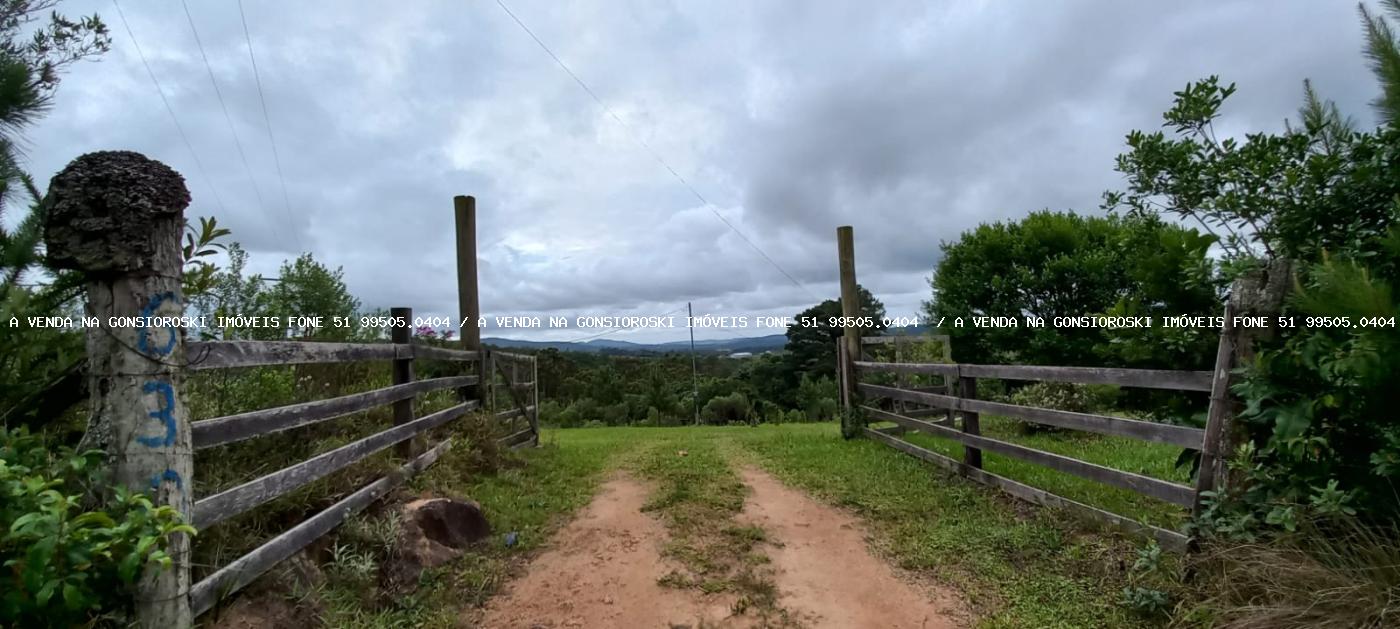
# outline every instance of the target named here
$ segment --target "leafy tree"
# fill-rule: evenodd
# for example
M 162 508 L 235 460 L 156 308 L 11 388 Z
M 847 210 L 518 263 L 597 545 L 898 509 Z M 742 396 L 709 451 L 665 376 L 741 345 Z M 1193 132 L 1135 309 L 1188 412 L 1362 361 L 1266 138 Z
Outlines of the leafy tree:
M 332 318 L 338 316 L 352 320 L 359 313 L 360 303 L 350 292 L 343 279 L 344 273 L 342 268 L 331 269 L 316 261 L 310 253 L 304 253 L 295 260 L 282 264 L 278 279 L 261 297 L 263 301 L 262 310 L 271 315 L 284 317 L 293 316 L 321 317 L 323 325 L 318 328 L 287 328 L 286 333 L 296 336 L 328 340 L 343 340 L 355 333 L 351 327 L 334 327 Z
M 1400 402 L 1393 384 L 1400 375 L 1393 321 L 1400 310 L 1395 291 L 1400 275 L 1400 134 L 1392 125 L 1364 133 L 1354 131 L 1333 104 L 1321 102 L 1306 83 L 1300 123 L 1279 134 L 1251 133 L 1242 141 L 1216 138 L 1211 126 L 1234 89 L 1212 77 L 1181 90 L 1164 118 L 1175 134 L 1133 132 L 1128 136 L 1129 152 L 1118 158 L 1119 169 L 1128 176 L 1128 191 L 1105 195 L 1110 204 L 1136 216 L 1168 215 L 1196 221 L 1220 236 L 1230 276 L 1275 260 L 1291 261 L 1294 290 L 1281 311 L 1298 323 L 1259 343 L 1255 360 L 1244 365 L 1234 391 L 1247 405 L 1239 417 L 1244 439 L 1232 465 L 1235 476 L 1225 495 L 1215 496 L 1199 525 L 1214 532 L 1250 537 L 1262 526 L 1293 530 L 1309 515 L 1355 514 L 1371 521 L 1391 521 L 1400 510 L 1396 463 L 1400 460 L 1400 426 L 1392 411 Z M 1376 105 L 1392 124 L 1394 64 L 1384 59 L 1379 43 L 1394 42 L 1387 27 L 1364 10 L 1372 54 L 1385 94 Z M 1327 326 L 1328 317 L 1350 317 L 1352 326 Z M 1363 320 L 1384 324 L 1362 327 Z
M 803 373 L 796 395 L 798 406 L 802 411 L 808 421 L 826 421 L 835 418 L 838 409 L 837 394 L 837 388 L 834 381 L 828 377 L 815 378 L 809 374 Z
M 29 175 L 22 170 L 18 136 L 46 111 L 60 82 L 62 70 L 74 62 L 99 56 L 110 48 L 110 39 L 105 26 L 96 15 L 72 20 L 53 10 L 58 0 L 0 0 L 0 219 L 12 202 L 28 205 L 28 213 L 12 230 L 6 230 L 0 220 L 0 303 L 27 271 L 39 263 L 44 215 L 42 196 Z
M 1307 85 L 1302 124 L 1283 134 L 1248 133 L 1243 141 L 1217 138 L 1213 125 L 1235 85 L 1221 86 L 1218 77 L 1209 77 L 1175 93 L 1175 104 L 1164 114 L 1165 126 L 1174 133 L 1132 131 L 1126 139 L 1130 150 L 1117 158 L 1117 169 L 1127 177 L 1128 190 L 1105 193 L 1105 207 L 1124 211 L 1131 216 L 1166 216 L 1191 222 L 1219 238 L 1217 243 L 1232 266 L 1244 268 L 1271 259 L 1318 260 L 1323 251 L 1376 251 L 1375 245 L 1394 221 L 1390 202 L 1400 191 L 1400 156 L 1387 131 L 1359 135 L 1347 131 L 1333 105 L 1320 103 Z
M 42 261 L 41 248 L 45 212 L 41 194 L 31 177 L 21 169 L 21 134 L 46 111 L 61 80 L 62 69 L 77 61 L 98 57 L 111 46 L 105 26 L 96 15 L 72 20 L 53 10 L 58 0 L 0 0 L 0 318 L 25 320 L 30 316 L 55 316 L 76 314 L 72 303 L 82 283 L 78 273 L 56 272 L 47 286 L 23 286 Z M 73 394 L 47 395 L 46 391 L 75 388 L 82 380 L 77 368 L 82 355 L 82 335 L 55 327 L 17 330 L 0 337 L 0 419 L 31 424 L 47 423 L 81 398 Z M 18 206 L 27 212 L 8 229 L 4 213 Z
M 1211 239 L 1153 218 L 1095 217 L 1045 211 L 1032 213 L 1020 221 L 983 224 L 942 248 L 944 256 L 931 280 L 933 299 L 924 305 L 931 322 L 941 322 L 959 359 L 970 362 L 1011 362 L 1058 365 L 1154 362 L 1150 351 L 1125 356 L 1120 348 L 1108 346 L 1109 336 L 1097 328 L 1054 327 L 1055 318 L 1105 314 L 1199 314 L 1219 309 L 1207 254 Z M 1011 316 L 1023 327 L 1025 317 L 1040 317 L 1047 323 L 1043 328 L 976 327 L 969 318 L 979 316 Z M 1182 350 L 1194 364 L 1206 359 L 1214 345 L 1209 339 L 1192 338 Z
M 1365 53 L 1380 84 L 1382 92 L 1371 104 L 1384 124 L 1390 125 L 1400 121 L 1400 42 L 1385 17 L 1373 13 L 1362 3 L 1358 5 L 1366 37 Z M 1400 19 L 1400 3 L 1395 0 L 1381 0 L 1382 6 L 1392 19 Z
M 819 376 L 834 374 L 836 363 L 836 340 L 843 336 L 844 328 L 831 326 L 831 319 L 844 316 L 840 298 L 826 300 L 797 314 L 795 324 L 787 329 L 786 354 L 790 371 L 783 378 L 784 385 L 796 388 L 801 372 Z M 859 316 L 872 318 L 873 326 L 860 329 L 862 337 L 877 335 L 885 329 L 884 319 L 886 312 L 883 303 L 862 286 L 857 285 Z

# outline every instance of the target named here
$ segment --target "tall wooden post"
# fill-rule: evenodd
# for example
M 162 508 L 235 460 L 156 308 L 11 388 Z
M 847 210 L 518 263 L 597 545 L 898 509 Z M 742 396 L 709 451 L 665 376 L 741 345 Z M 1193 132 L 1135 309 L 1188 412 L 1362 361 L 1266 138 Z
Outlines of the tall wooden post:
M 391 329 L 391 340 L 394 344 L 409 345 L 412 341 L 412 328 L 413 318 L 412 309 L 407 307 L 392 307 L 391 315 L 394 325 Z M 392 366 L 392 384 L 396 385 L 414 382 L 413 358 L 394 359 Z M 393 422 L 395 426 L 412 422 L 414 418 L 414 401 L 411 397 L 396 401 L 392 404 Z M 416 455 L 421 448 L 422 442 L 421 436 L 405 441 L 396 446 L 396 454 L 403 458 L 410 458 Z
M 1201 492 L 1217 490 L 1217 480 L 1225 477 L 1224 464 L 1229 453 L 1221 450 L 1227 446 L 1225 437 L 1229 427 L 1232 411 L 1229 393 L 1230 375 L 1235 357 L 1236 331 L 1233 325 L 1233 308 L 1227 303 L 1214 366 L 1207 419 L 1197 475 L 1196 494 L 1192 511 L 1193 515 L 1199 515 L 1203 508 Z
M 967 434 L 980 435 L 980 416 L 977 412 L 969 411 L 962 411 L 962 431 Z M 977 378 L 959 376 L 959 396 L 964 399 L 977 399 Z M 980 449 L 964 445 L 964 464 L 970 467 L 980 469 L 982 465 L 982 453 Z
M 844 385 L 844 398 L 847 411 L 842 422 L 849 421 L 851 413 L 855 405 L 855 371 L 852 363 L 861 356 L 861 336 L 859 328 L 852 324 L 855 318 L 860 316 L 860 307 L 855 268 L 853 227 L 840 225 L 837 229 L 838 253 L 842 314 L 847 318 L 848 325 L 844 326 L 843 337 L 844 355 L 837 354 L 845 372 Z M 845 430 L 843 425 L 843 432 L 848 438 L 854 434 L 853 430 Z
M 481 352 L 481 333 L 478 319 L 481 314 L 479 302 L 478 279 L 478 263 L 476 245 L 476 206 L 475 197 L 460 195 L 453 198 L 456 236 L 456 254 L 461 344 L 464 350 Z M 480 399 L 484 384 L 490 375 L 484 354 L 478 364 L 479 384 L 475 387 L 467 387 L 460 391 L 463 399 Z
M 1273 327 L 1255 328 L 1239 328 L 1234 325 L 1235 316 L 1261 316 L 1272 322 L 1281 311 L 1283 303 L 1293 284 L 1293 263 L 1287 259 L 1273 259 L 1262 267 L 1240 276 L 1232 284 L 1224 312 L 1224 319 L 1213 372 L 1211 395 L 1196 484 L 1197 494 L 1193 504 L 1193 514 L 1199 514 L 1203 507 L 1200 492 L 1217 491 L 1239 481 L 1228 467 L 1228 460 L 1237 445 L 1247 437 L 1233 421 L 1238 405 L 1230 396 L 1231 372 L 1235 367 L 1254 361 L 1257 344 L 1272 339 L 1275 333 Z
M 532 358 L 531 364 L 532 376 L 531 374 L 533 396 L 531 396 L 533 407 L 530 411 L 531 423 L 534 434 L 534 445 L 539 447 L 540 443 L 539 410 L 540 406 L 539 396 L 538 365 L 538 355 Z
M 155 504 L 173 506 L 190 522 L 192 467 L 191 431 L 182 393 L 185 364 L 185 329 L 156 318 L 183 316 L 181 237 L 185 210 L 191 199 L 182 176 L 166 165 L 131 151 L 91 152 L 72 161 L 51 180 L 47 201 L 49 210 L 44 227 L 48 258 L 53 265 L 82 272 L 88 278 L 85 313 L 97 322 L 85 329 L 91 416 L 82 447 L 105 450 L 112 480 L 133 490 L 153 492 Z M 188 596 L 190 539 L 182 533 L 168 540 L 172 567 L 147 566 L 138 584 L 135 605 L 138 624 L 145 627 L 190 627 L 192 620 Z

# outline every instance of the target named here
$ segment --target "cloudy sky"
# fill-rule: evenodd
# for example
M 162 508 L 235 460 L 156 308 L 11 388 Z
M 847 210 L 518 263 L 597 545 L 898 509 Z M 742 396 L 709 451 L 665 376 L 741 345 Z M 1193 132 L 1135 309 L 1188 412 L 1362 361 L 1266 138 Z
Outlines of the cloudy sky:
M 63 3 L 67 14 L 100 14 L 113 31 L 114 49 L 98 62 L 81 64 L 66 75 L 52 112 L 28 134 L 30 169 L 43 183 L 73 157 L 94 150 L 130 148 L 183 172 L 194 197 L 191 216 L 215 215 L 251 253 L 253 269 L 274 276 L 281 261 L 304 251 L 344 271 L 349 286 L 369 307 L 412 306 L 418 314 L 456 314 L 452 196 L 476 195 L 483 311 L 490 315 L 663 314 L 694 303 L 697 314 L 788 315 L 837 293 L 835 227 L 854 225 L 859 278 L 898 316 L 916 315 L 942 242 L 977 224 L 1045 208 L 1096 212 L 1102 191 L 1121 182 L 1111 166 L 1129 129 L 1156 129 L 1175 89 L 1212 73 L 1240 85 L 1220 128 L 1232 134 L 1279 129 L 1298 106 L 1303 78 L 1366 124 L 1375 87 L 1365 65 L 1356 8 L 1352 2 L 972 2 L 505 1 L 505 5 L 607 105 L 605 111 L 493 0 L 446 2 L 243 2 L 283 177 L 278 177 L 237 2 L 189 2 L 208 68 L 181 2 L 128 0 L 122 3 L 134 40 L 109 1 Z M 682 340 L 681 330 L 618 332 L 609 337 L 637 341 Z M 603 331 L 571 329 L 501 335 L 569 340 Z M 139 44 L 190 144 L 184 142 L 136 50 Z M 751 328 L 698 331 L 699 339 L 782 332 Z M 781 272 L 714 215 L 716 211 L 782 268 Z M 653 156 L 653 151 L 711 204 L 705 205 Z M 211 69 L 228 111 L 227 120 L 209 77 Z

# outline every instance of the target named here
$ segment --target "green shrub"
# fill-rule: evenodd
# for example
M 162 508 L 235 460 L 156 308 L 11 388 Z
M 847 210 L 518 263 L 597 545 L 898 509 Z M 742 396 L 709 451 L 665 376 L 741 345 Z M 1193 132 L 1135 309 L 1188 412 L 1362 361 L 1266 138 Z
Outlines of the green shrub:
M 707 424 L 725 425 L 732 422 L 747 422 L 752 411 L 752 407 L 747 396 L 740 392 L 736 392 L 731 394 L 712 398 L 704 406 L 702 410 L 702 417 Z
M 1092 412 L 1098 409 L 1098 401 L 1093 391 L 1086 385 L 1055 382 L 1038 382 L 1018 389 L 1008 397 L 1011 404 L 1082 413 Z M 1027 421 L 1017 423 L 1019 428 L 1024 434 L 1054 432 L 1062 432 L 1061 428 Z
M 170 536 L 176 533 L 194 534 L 194 528 L 182 523 L 179 512 L 169 506 L 154 506 L 148 496 L 118 488 L 107 493 L 102 480 L 103 455 L 100 451 L 78 452 L 65 448 L 50 452 L 40 438 L 22 430 L 0 429 L 0 536 L 0 562 L 7 574 L 0 598 L 0 626 L 49 626 L 64 627 L 121 621 L 130 613 L 135 584 L 148 564 L 168 567 L 172 561 L 166 550 Z M 98 505 L 84 497 L 101 492 L 112 495 Z

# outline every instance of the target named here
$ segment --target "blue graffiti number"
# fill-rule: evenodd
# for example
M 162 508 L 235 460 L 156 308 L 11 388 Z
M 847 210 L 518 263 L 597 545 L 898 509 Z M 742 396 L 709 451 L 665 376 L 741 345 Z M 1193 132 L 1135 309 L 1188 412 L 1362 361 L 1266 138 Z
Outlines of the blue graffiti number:
M 169 481 L 174 483 L 177 489 L 183 490 L 182 479 L 178 473 L 171 469 L 167 468 L 164 472 L 152 476 L 150 480 L 150 485 L 152 489 L 158 489 L 162 481 Z
M 151 341 L 151 329 L 147 326 L 143 326 L 138 330 L 137 348 L 143 353 L 156 356 L 167 356 L 172 352 L 176 344 L 178 331 L 173 327 L 164 328 L 168 334 L 168 340 L 163 346 L 153 347 Z M 153 295 L 141 312 L 141 318 L 147 318 L 154 317 L 158 308 L 168 300 L 179 304 L 178 299 L 172 291 Z
M 173 389 L 169 383 L 158 381 L 147 381 L 142 388 L 145 393 L 161 393 L 161 398 L 157 410 L 149 412 L 147 416 L 161 421 L 165 428 L 164 436 L 138 437 L 138 442 L 149 447 L 171 446 L 175 444 L 177 433 L 177 423 L 173 415 L 175 404 Z

